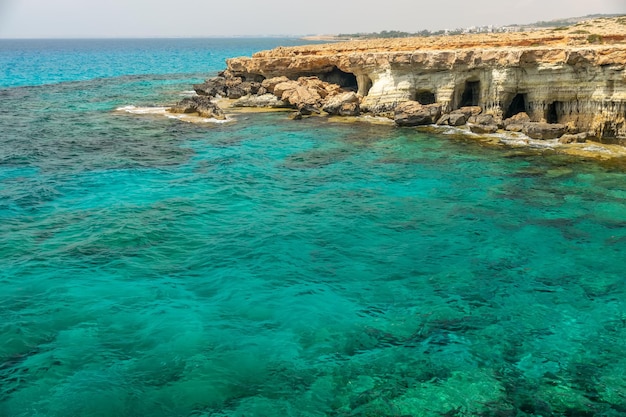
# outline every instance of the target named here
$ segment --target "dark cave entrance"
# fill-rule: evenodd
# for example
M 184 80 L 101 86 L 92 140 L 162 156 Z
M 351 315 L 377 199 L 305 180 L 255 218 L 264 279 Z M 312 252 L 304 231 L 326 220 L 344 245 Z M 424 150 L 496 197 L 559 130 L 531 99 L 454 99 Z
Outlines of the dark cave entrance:
M 358 88 L 357 78 L 354 74 L 345 72 L 341 70 L 334 66 L 330 72 L 322 74 L 319 78 L 323 81 L 329 82 L 330 83 L 337 84 L 343 88 L 349 90 L 357 92 Z
M 516 115 L 523 112 L 527 112 L 526 105 L 527 101 L 526 94 L 521 94 L 517 93 L 508 107 L 504 117 L 506 119 Z
M 615 139 L 617 136 L 617 130 L 616 126 L 614 122 L 605 122 L 602 128 L 602 132 L 601 134 L 603 139 Z
M 559 112 L 562 111 L 563 103 L 559 101 L 556 101 L 549 104 L 547 109 L 546 111 L 545 118 L 547 122 L 552 124 L 555 123 L 559 123 Z
M 432 91 L 426 90 L 418 90 L 415 95 L 415 96 L 414 100 L 424 105 L 433 104 L 436 102 L 436 98 L 434 93 Z
M 460 103 L 460 107 L 471 106 L 475 106 L 479 105 L 480 97 L 480 81 L 466 81 L 464 90 L 461 97 Z

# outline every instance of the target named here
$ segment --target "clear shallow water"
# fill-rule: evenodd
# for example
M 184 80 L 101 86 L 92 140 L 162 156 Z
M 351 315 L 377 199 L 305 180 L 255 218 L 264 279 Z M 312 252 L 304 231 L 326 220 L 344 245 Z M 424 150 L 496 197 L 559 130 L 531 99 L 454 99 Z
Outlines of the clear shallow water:
M 163 106 L 177 101 L 202 74 L 162 70 L 141 75 L 141 65 L 126 57 L 114 73 L 48 84 L 0 89 L 0 290 L 0 415 L 5 416 L 468 416 L 523 416 L 527 415 L 618 416 L 626 414 L 626 318 L 625 291 L 626 207 L 625 172 L 621 166 L 606 166 L 555 155 L 521 154 L 387 126 L 335 123 L 322 119 L 291 121 L 283 114 L 241 114 L 233 124 L 195 125 L 152 115 L 134 115 L 114 111 L 121 106 Z M 207 60 L 207 72 L 220 70 L 223 61 Z

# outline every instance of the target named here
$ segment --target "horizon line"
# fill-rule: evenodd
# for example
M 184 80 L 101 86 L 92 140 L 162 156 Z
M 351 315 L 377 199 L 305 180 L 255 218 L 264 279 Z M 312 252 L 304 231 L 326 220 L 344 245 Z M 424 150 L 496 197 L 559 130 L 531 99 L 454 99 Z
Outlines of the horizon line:
M 0 37 L 0 40 L 126 40 L 143 39 L 141 40 L 158 39 L 250 39 L 273 38 L 287 38 L 294 39 L 312 36 L 325 36 L 320 34 L 299 34 L 295 35 L 285 34 L 257 35 L 251 35 L 217 35 L 195 36 L 83 36 L 62 36 L 40 37 Z

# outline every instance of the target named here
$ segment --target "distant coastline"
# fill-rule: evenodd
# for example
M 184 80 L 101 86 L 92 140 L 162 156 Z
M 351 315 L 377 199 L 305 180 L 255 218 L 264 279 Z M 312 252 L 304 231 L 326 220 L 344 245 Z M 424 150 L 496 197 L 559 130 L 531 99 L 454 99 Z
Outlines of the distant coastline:
M 339 37 L 336 35 L 307 35 L 309 36 L 305 36 L 298 38 L 305 41 L 318 42 L 335 42 L 348 40 Z
M 453 36 L 463 34 L 492 33 L 505 33 L 535 31 L 537 30 L 565 28 L 569 26 L 596 19 L 621 17 L 623 15 L 617 14 L 593 14 L 585 16 L 551 20 L 549 21 L 541 21 L 528 24 L 514 24 L 499 26 L 494 25 L 474 26 L 465 28 L 447 29 L 442 29 L 434 31 L 424 30 L 416 32 L 407 32 L 395 30 L 386 30 L 379 32 L 368 32 L 344 34 L 327 34 L 307 35 L 299 38 L 305 41 L 324 42 L 335 42 L 359 40 L 385 38 L 398 38 L 419 37 L 442 36 L 440 35 Z

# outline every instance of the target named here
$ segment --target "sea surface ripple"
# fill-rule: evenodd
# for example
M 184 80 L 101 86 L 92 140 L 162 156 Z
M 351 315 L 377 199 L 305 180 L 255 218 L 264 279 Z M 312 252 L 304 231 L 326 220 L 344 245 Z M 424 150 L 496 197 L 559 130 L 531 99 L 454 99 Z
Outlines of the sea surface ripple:
M 112 49 L 84 40 L 58 46 L 63 52 L 44 62 L 53 69 L 62 58 L 71 70 L 44 78 L 37 66 L 13 78 L 4 75 L 0 92 L 0 411 L 1 416 L 371 416 L 375 415 L 448 416 L 622 416 L 626 411 L 626 274 L 626 174 L 623 167 L 535 151 L 498 149 L 385 125 L 335 122 L 324 117 L 293 121 L 284 114 L 239 114 L 231 124 L 191 124 L 154 114 L 134 114 L 117 110 L 126 106 L 167 107 L 185 95 L 191 84 L 222 68 L 224 55 L 243 55 L 269 40 L 227 41 L 171 40 L 168 48 L 152 40 L 120 42 Z M 95 76 L 85 63 L 85 56 L 103 60 L 117 55 L 120 65 Z M 0 42 L 2 60 L 33 52 L 17 43 L 10 48 Z M 168 58 L 186 50 L 185 68 L 166 70 Z M 159 63 L 153 72 L 143 66 L 149 59 Z M 217 59 L 206 61 L 207 47 Z

